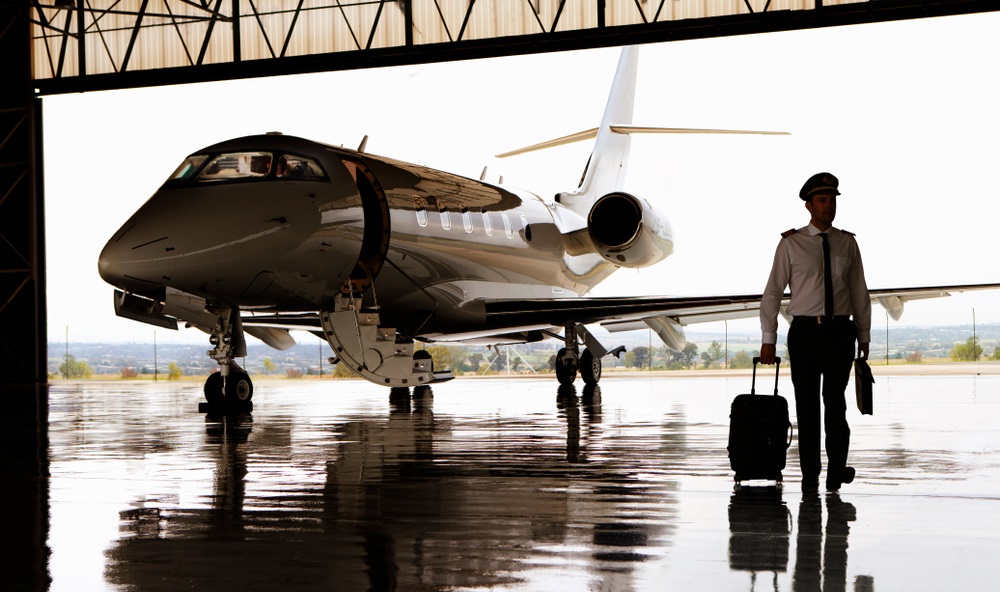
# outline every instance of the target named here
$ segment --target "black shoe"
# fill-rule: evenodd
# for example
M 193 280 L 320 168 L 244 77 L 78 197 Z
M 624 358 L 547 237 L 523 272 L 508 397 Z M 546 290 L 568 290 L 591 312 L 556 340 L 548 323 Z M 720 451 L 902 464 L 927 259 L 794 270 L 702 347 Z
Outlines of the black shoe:
M 839 478 L 828 477 L 826 484 L 826 488 L 828 492 L 838 492 L 842 484 L 847 484 L 852 483 L 855 477 L 856 473 L 855 469 L 852 467 L 845 467 L 841 472 Z
M 819 491 L 819 483 L 818 479 L 814 480 L 803 480 L 801 487 L 803 493 L 815 493 Z

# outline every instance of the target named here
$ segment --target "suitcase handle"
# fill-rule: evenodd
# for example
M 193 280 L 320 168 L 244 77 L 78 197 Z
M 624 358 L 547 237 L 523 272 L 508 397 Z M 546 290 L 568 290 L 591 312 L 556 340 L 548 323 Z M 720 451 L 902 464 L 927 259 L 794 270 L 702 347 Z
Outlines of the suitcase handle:
M 757 364 L 761 361 L 759 355 L 752 358 L 753 366 L 753 373 L 751 394 L 755 394 L 755 385 Z M 774 395 L 778 396 L 778 382 L 781 359 L 780 357 L 775 357 L 775 363 L 776 369 L 775 380 Z

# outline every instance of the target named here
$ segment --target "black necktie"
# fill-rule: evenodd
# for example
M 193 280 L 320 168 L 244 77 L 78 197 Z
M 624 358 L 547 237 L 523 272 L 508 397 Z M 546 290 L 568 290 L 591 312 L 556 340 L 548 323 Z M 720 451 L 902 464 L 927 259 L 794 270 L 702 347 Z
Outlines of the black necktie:
M 825 305 L 825 316 L 831 319 L 834 315 L 834 306 L 833 285 L 831 259 L 828 237 L 827 233 L 821 233 L 824 261 L 824 283 Z

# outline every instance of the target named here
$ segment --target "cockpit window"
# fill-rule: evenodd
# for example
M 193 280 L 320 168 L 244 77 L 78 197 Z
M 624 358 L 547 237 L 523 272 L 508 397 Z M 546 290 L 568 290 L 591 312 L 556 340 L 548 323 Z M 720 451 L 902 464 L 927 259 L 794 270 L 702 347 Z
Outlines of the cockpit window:
M 190 156 L 176 169 L 166 182 L 166 187 L 180 187 L 192 182 L 200 184 L 205 183 L 288 180 L 302 180 L 325 181 L 328 177 L 318 162 L 310 158 L 288 153 L 277 153 L 261 150 Z
M 275 170 L 275 176 L 279 178 L 308 179 L 321 179 L 325 178 L 325 174 L 320 166 L 314 160 L 301 156 L 289 154 L 283 154 L 278 159 Z
M 271 171 L 272 157 L 271 152 L 241 152 L 223 154 L 216 157 L 206 166 L 198 176 L 198 182 L 211 182 L 264 177 Z
M 191 178 L 208 158 L 208 155 L 195 155 L 187 158 L 174 172 L 169 178 L 168 181 L 172 181 L 185 180 Z

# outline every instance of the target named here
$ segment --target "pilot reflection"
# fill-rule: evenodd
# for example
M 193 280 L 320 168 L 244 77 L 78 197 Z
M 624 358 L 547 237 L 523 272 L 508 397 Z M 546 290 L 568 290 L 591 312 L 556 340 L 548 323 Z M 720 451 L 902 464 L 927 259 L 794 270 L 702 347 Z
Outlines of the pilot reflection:
M 757 572 L 773 572 L 776 588 L 778 574 L 787 571 L 792 523 L 791 513 L 782 499 L 782 492 L 780 488 L 768 487 L 764 488 L 743 487 L 732 495 L 729 508 L 730 537 L 729 544 L 729 561 L 731 569 L 750 572 L 755 581 Z
M 796 560 L 792 582 L 793 590 L 822 590 L 821 566 L 823 561 L 822 544 L 823 535 L 822 522 L 822 498 L 817 494 L 804 494 L 799 506 L 798 519 L 798 530 L 796 540 Z
M 795 543 L 795 554 L 791 590 L 796 591 L 842 592 L 847 590 L 847 580 L 849 523 L 856 520 L 856 509 L 851 503 L 843 501 L 838 494 L 830 493 L 824 498 L 815 493 L 804 495 L 799 505 Z M 742 488 L 732 496 L 729 508 L 730 533 L 729 560 L 731 569 L 750 572 L 754 584 L 758 572 L 773 572 L 774 590 L 778 589 L 778 574 L 787 571 L 793 516 L 782 500 L 781 488 L 766 488 Z M 869 576 L 856 576 L 852 589 L 856 592 L 868 592 L 874 589 L 874 579 Z M 824 503 L 826 510 L 826 521 L 824 529 L 823 516 Z
M 856 520 L 856 510 L 853 504 L 843 501 L 838 494 L 828 494 L 825 499 L 826 513 L 826 525 L 824 534 L 822 513 L 823 501 L 818 495 L 805 496 L 800 504 L 799 513 L 799 529 L 797 537 L 796 565 L 793 573 L 792 590 L 823 590 L 827 592 L 838 592 L 847 590 L 848 538 L 850 528 L 849 523 Z M 866 592 L 874 589 L 874 579 L 869 576 L 857 576 L 852 588 L 857 592 Z

